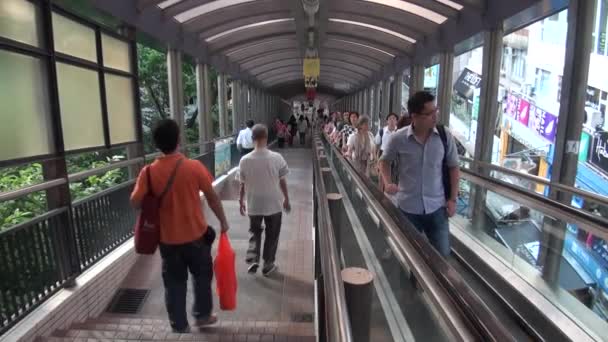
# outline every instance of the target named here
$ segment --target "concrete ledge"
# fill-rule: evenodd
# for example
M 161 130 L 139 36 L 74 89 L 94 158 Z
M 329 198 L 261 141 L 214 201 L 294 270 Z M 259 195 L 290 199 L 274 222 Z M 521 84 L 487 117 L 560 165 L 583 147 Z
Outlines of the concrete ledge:
M 0 342 L 26 342 L 35 341 L 37 337 L 45 337 L 49 336 L 58 329 L 67 329 L 74 323 L 84 322 L 89 318 L 98 317 L 107 307 L 115 293 L 138 259 L 139 255 L 135 253 L 133 237 L 99 261 L 76 279 L 76 287 L 61 290 L 47 300 L 5 334 L 0 337 Z M 219 194 L 228 180 L 233 180 L 239 168 L 233 168 L 226 174 L 221 176 L 213 182 L 213 188 Z

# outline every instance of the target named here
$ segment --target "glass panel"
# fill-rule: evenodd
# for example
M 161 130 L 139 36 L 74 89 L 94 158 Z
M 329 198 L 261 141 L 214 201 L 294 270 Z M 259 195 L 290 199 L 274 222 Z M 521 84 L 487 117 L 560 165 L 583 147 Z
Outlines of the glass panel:
M 439 79 L 439 64 L 437 64 L 432 66 L 425 69 L 424 80 L 424 90 L 431 92 L 433 95 L 437 96 L 437 92 Z
M 115 144 L 136 141 L 135 112 L 134 97 L 131 79 L 126 77 L 114 75 L 106 73 L 105 76 L 108 117 L 110 133 L 110 140 L 111 144 Z
M 105 67 L 131 72 L 131 68 L 130 53 L 129 44 L 126 42 L 104 34 L 102 34 L 102 40 L 103 62 Z
M 447 17 L 421 6 L 410 3 L 406 1 L 398 0 L 363 0 L 366 1 L 371 2 L 394 8 L 405 11 L 432 21 L 438 24 L 440 24 L 446 21 Z
M 453 79 L 453 88 L 450 112 L 450 128 L 455 137 L 465 148 L 469 155 L 474 155 L 479 108 L 481 84 L 482 75 L 481 77 L 483 58 L 483 47 L 479 47 L 457 56 L 454 59 L 452 81 Z
M 333 39 L 329 39 L 332 41 L 340 42 L 354 45 L 374 50 L 375 51 L 380 52 L 387 55 L 391 57 L 395 57 L 396 56 L 388 52 L 374 47 L 359 43 L 347 40 L 337 39 L 332 38 Z
M 104 139 L 101 106 L 98 72 L 61 63 L 57 63 L 57 74 L 60 105 L 65 149 L 71 150 L 104 145 Z
M 550 177 L 551 152 L 555 141 L 560 104 L 561 80 L 564 66 L 567 26 L 567 13 L 563 11 L 548 18 L 537 22 L 504 37 L 499 95 L 502 100 L 499 107 L 499 119 L 494 140 L 494 151 L 492 155 L 492 163 L 539 177 Z M 529 185 L 530 190 L 545 193 L 545 187 Z M 498 178 L 508 180 L 508 175 L 500 174 Z M 546 58 L 549 54 L 553 58 Z
M 28 1 L 22 0 L 4 0 L 0 2 L 0 35 L 29 45 L 40 46 L 40 20 L 40 10 L 36 5 Z
M 53 12 L 52 16 L 53 20 L 53 31 L 55 50 L 62 53 L 88 60 L 93 62 L 97 62 L 97 54 L 95 34 L 94 30 Z
M 6 160 L 51 153 L 53 144 L 49 116 L 50 111 L 49 104 L 48 84 L 46 79 L 47 71 L 43 62 L 39 59 L 10 52 L 0 50 L 0 74 L 5 81 L 0 82 L 0 137 L 0 160 Z
M 523 205 L 515 198 L 508 197 L 499 191 L 487 191 L 485 210 L 480 211 L 485 217 L 468 219 L 468 200 L 470 189 L 477 184 L 461 179 L 461 196 L 457 205 L 458 216 L 451 220 L 451 230 L 461 230 L 489 250 L 506 266 L 522 278 L 540 294 L 559 307 L 568 315 L 599 335 L 608 329 L 608 248 L 605 240 L 570 222 L 549 217 L 540 206 L 530 207 Z M 562 231 L 565 235 L 555 234 L 563 239 L 564 247 L 560 250 L 552 249 L 544 243 L 543 231 L 550 232 Z M 558 264 L 558 271 L 555 284 L 547 284 L 547 279 L 542 277 L 543 269 L 550 261 Z
M 332 22 L 347 24 L 359 26 L 375 30 L 389 34 L 401 39 L 407 41 L 415 44 L 416 40 L 412 38 L 397 32 L 381 27 L 360 22 L 340 19 L 334 18 L 330 18 L 329 21 Z

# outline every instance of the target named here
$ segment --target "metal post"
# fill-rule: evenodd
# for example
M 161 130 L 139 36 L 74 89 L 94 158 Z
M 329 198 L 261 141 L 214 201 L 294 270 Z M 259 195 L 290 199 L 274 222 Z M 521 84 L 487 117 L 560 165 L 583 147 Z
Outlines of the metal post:
M 503 38 L 502 21 L 494 28 L 484 33 L 483 59 L 482 74 L 484 75 L 481 85 L 480 104 L 479 113 L 484 113 L 479 118 L 477 126 L 477 130 L 474 159 L 482 161 L 491 162 L 494 135 L 498 113 L 498 104 L 497 97 L 499 85 Z M 472 208 L 472 218 L 473 228 L 482 229 L 485 225 L 485 218 L 484 209 L 486 206 L 486 190 L 478 186 L 474 186 L 470 198 L 470 208 Z M 476 171 L 484 175 L 489 175 L 489 171 L 480 168 Z
M 226 102 L 227 102 L 226 97 L 226 84 L 225 75 L 222 73 L 218 73 L 217 77 L 218 97 L 218 104 L 219 134 L 221 138 L 227 135 L 227 124 L 226 126 L 227 121 L 226 119 L 227 115 Z
M 355 342 L 370 342 L 371 314 L 373 283 L 373 276 L 371 272 L 365 269 L 356 267 L 350 267 L 342 270 L 341 274 L 343 279 L 347 308 L 351 322 L 352 335 Z
M 551 183 L 558 183 L 574 187 L 577 173 L 579 146 L 585 112 L 585 103 L 594 23 L 591 19 L 595 16 L 596 0 L 570 0 L 568 10 L 568 28 L 565 59 L 560 102 L 559 122 L 552 165 Z M 542 234 L 541 248 L 539 258 L 543 271 L 543 278 L 552 286 L 559 286 L 558 281 L 562 253 L 566 231 L 566 222 L 555 222 L 552 218 L 545 217 Z M 562 193 L 551 188 L 551 197 L 567 205 L 571 204 L 572 194 Z
M 444 52 L 440 54 L 440 63 L 439 85 L 437 103 L 440 110 L 439 115 L 439 122 L 445 126 L 449 126 L 451 101 L 453 85 L 453 72 L 454 56 L 453 52 Z
M 381 103 L 380 120 L 385 117 L 390 113 L 390 95 L 391 81 L 390 79 L 386 79 L 383 83 L 382 99 Z
M 413 64 L 410 68 L 410 89 L 409 87 L 410 93 L 410 97 L 415 93 L 424 89 L 424 69 L 425 71 L 424 65 L 420 64 Z
M 201 145 L 206 142 L 211 140 L 213 135 L 213 126 L 211 114 L 211 94 L 208 65 L 197 62 L 196 69 L 197 102 L 199 114 L 199 142 Z
M 186 136 L 183 131 L 185 126 L 184 125 L 183 81 L 182 78 L 182 55 L 179 50 L 169 49 L 167 53 L 167 62 L 168 84 L 170 108 L 170 112 L 171 118 L 175 120 L 182 131 L 180 135 L 180 146 L 186 146 Z
M 380 126 L 381 120 L 380 110 L 381 104 L 381 98 L 382 86 L 383 82 L 381 81 L 375 85 L 374 92 L 374 109 L 373 107 L 374 118 L 372 127 L 374 132 L 378 132 L 377 131 Z
M 401 114 L 402 100 L 403 78 L 403 74 L 404 73 L 400 72 L 394 75 L 393 88 L 393 104 L 391 110 L 393 112 L 400 116 Z

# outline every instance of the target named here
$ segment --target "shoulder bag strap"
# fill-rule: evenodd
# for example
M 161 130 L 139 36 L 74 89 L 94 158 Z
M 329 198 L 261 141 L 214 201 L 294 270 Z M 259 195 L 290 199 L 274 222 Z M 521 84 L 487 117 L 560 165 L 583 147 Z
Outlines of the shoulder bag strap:
M 162 193 L 161 194 L 160 193 L 159 200 L 161 200 L 171 187 L 175 179 L 176 174 L 179 167 L 182 163 L 184 159 L 182 158 L 180 159 L 179 159 Z
M 151 193 L 154 197 L 154 191 L 152 187 L 151 176 L 151 166 L 149 165 L 145 167 L 145 173 L 146 173 L 148 192 Z

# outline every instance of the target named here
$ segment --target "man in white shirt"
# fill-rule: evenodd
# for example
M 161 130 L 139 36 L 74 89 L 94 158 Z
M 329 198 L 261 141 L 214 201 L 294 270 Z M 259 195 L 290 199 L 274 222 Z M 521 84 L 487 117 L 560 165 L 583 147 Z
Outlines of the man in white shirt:
M 380 145 L 380 154 L 386 149 L 388 142 L 389 138 L 397 129 L 397 124 L 399 117 L 394 113 L 389 113 L 386 119 L 387 125 L 383 128 L 379 129 L 376 135 L 375 140 L 376 145 Z
M 259 266 L 261 245 L 262 225 L 262 219 L 265 224 L 265 235 L 263 255 L 264 263 L 262 270 L 263 276 L 268 276 L 277 269 L 275 258 L 278 245 L 283 211 L 289 212 L 291 208 L 287 188 L 286 177 L 289 171 L 287 163 L 281 154 L 271 151 L 267 148 L 268 130 L 265 125 L 257 124 L 252 128 L 252 137 L 255 149 L 240 160 L 238 177 L 241 185 L 239 198 L 241 215 L 248 215 L 250 219 L 250 235 L 249 246 L 246 256 L 246 261 L 249 265 L 248 273 L 256 273 Z M 247 199 L 245 204 L 245 193 Z
M 249 153 L 253 150 L 254 146 L 252 138 L 252 128 L 254 125 L 254 121 L 249 119 L 246 123 L 246 128 L 240 131 L 237 140 L 237 147 L 241 152 L 241 157 L 242 157 Z
M 387 125 L 384 127 L 379 129 L 375 137 L 375 145 L 379 146 L 378 153 L 378 157 L 380 157 L 388 146 L 388 142 L 390 137 L 393 133 L 397 131 L 397 124 L 399 117 L 394 113 L 390 113 L 386 118 Z M 384 190 L 384 183 L 382 177 L 378 177 L 379 187 Z M 391 163 L 391 170 L 394 170 L 395 166 L 395 163 Z M 393 172 L 392 174 L 394 175 L 397 173 Z

